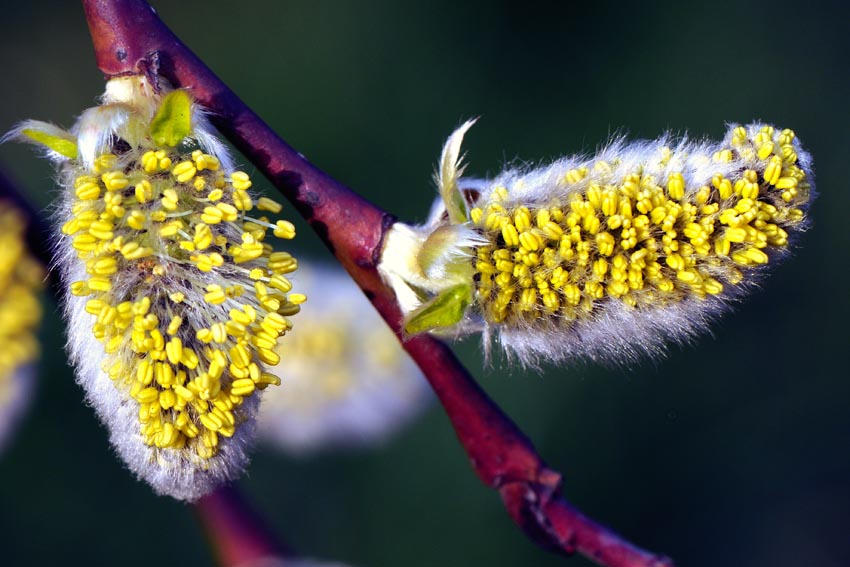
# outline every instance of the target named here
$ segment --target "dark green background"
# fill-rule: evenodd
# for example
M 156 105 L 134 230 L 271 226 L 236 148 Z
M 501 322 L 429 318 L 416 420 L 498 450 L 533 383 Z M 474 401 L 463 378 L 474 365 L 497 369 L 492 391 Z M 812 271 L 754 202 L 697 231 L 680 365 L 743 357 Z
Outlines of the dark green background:
M 646 548 L 669 553 L 682 567 L 850 566 L 850 417 L 848 264 L 850 243 L 848 17 L 822 2 L 588 3 L 578 6 L 490 2 L 203 1 L 155 2 L 166 22 L 280 134 L 322 168 L 404 219 L 422 220 L 434 195 L 430 174 L 444 139 L 463 118 L 483 116 L 466 141 L 471 174 L 490 175 L 513 158 L 536 161 L 593 149 L 620 128 L 634 137 L 654 137 L 667 130 L 719 138 L 727 121 L 763 120 L 794 129 L 813 155 L 820 197 L 811 209 L 814 228 L 801 239 L 798 253 L 773 271 L 761 289 L 691 348 L 675 349 L 667 359 L 616 372 L 591 366 L 531 373 L 484 370 L 474 340 L 457 349 L 483 385 L 532 438 L 547 462 L 564 473 L 567 498 Z M 567 560 L 544 553 L 524 538 L 508 519 L 496 495 L 478 484 L 442 412 L 436 408 L 383 450 L 298 461 L 259 451 L 241 485 L 278 533 L 303 553 L 366 567 L 559 565 Z M 202 565 L 212 562 L 188 507 L 154 495 L 121 467 L 63 360 L 61 323 L 51 312 L 44 332 L 45 350 L 37 401 L 16 442 L 0 463 L 0 562 L 4 565 L 152 565 Z M 0 30 L 3 75 L 0 131 L 29 116 L 66 125 L 102 91 L 82 10 L 76 2 L 30 1 L 4 7 Z M 51 189 L 51 169 L 26 147 L 0 147 L 0 162 L 44 204 Z M 306 228 L 297 244 L 315 256 L 323 252 Z M 590 565 L 578 557 L 570 565 Z

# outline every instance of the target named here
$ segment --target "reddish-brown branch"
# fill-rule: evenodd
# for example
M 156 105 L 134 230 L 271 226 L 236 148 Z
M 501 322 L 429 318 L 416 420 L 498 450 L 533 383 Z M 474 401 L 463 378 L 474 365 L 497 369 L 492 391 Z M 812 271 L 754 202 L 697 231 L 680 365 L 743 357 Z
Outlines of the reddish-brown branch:
M 214 125 L 285 195 L 312 226 L 396 333 L 400 332 L 400 314 L 392 292 L 382 282 L 376 269 L 384 235 L 395 219 L 325 174 L 283 141 L 226 86 L 161 22 L 150 6 L 144 0 L 83 0 L 99 66 L 107 77 L 156 71 L 175 86 L 188 87 L 201 104 L 213 111 Z M 577 512 L 560 496 L 560 475 L 548 469 L 519 429 L 480 388 L 446 345 L 426 335 L 404 341 L 404 346 L 432 384 L 477 474 L 483 482 L 499 491 L 511 517 L 533 539 L 549 550 L 569 554 L 577 551 L 608 567 L 656 567 L 673 565 L 668 559 L 641 550 Z
M 235 487 L 228 485 L 221 487 L 197 501 L 194 505 L 196 516 L 208 540 L 218 565 L 225 567 L 260 565 L 275 559 L 277 564 L 282 564 L 282 557 L 288 553 L 268 530 L 263 520 L 245 502 Z

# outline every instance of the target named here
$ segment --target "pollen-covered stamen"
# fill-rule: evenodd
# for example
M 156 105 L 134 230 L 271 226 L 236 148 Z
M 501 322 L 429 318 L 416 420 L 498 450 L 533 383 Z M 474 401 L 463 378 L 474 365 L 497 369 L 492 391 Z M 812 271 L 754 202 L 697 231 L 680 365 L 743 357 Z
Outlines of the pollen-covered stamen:
M 286 252 L 276 252 L 265 240 L 269 227 L 281 238 L 292 238 L 295 230 L 289 222 L 245 217 L 254 207 L 278 213 L 282 206 L 265 197 L 256 203 L 247 191 L 252 182 L 245 172 L 224 172 L 218 159 L 198 149 L 188 155 L 172 148 L 154 148 L 116 155 L 106 154 L 96 157 L 94 171 L 80 174 L 73 180 L 76 198 L 72 206 L 72 217 L 62 228 L 85 265 L 88 279 L 71 283 L 72 294 L 90 297 L 84 307 L 93 317 L 92 331 L 108 353 L 101 368 L 139 403 L 139 428 L 146 444 L 164 449 L 190 447 L 204 460 L 217 454 L 220 436 L 233 437 L 241 419 L 238 409 L 246 398 L 280 380 L 263 369 L 280 361 L 274 350 L 280 337 L 292 327 L 287 317 L 297 312 L 303 296 L 288 293 L 292 287 L 285 275 L 297 269 L 297 261 Z M 186 298 L 201 299 L 188 305 Z
M 681 164 L 699 162 L 699 156 L 683 156 L 661 146 L 653 163 L 623 164 L 598 161 L 568 171 L 558 183 L 562 188 L 545 204 L 521 204 L 505 186 L 493 189 L 485 201 L 470 211 L 471 220 L 492 244 L 476 248 L 476 298 L 488 323 L 532 322 L 540 316 L 563 322 L 586 319 L 602 301 L 617 300 L 634 307 L 662 307 L 689 297 L 701 298 L 721 294 L 727 286 L 741 283 L 751 269 L 768 263 L 772 254 L 787 248 L 788 232 L 802 225 L 811 187 L 806 174 L 797 163 L 793 132 L 766 126 L 751 132 L 741 126 L 734 129 L 727 145 L 702 159 L 707 164 L 740 164 L 740 168 L 723 167 L 706 185 L 688 186 L 689 173 Z

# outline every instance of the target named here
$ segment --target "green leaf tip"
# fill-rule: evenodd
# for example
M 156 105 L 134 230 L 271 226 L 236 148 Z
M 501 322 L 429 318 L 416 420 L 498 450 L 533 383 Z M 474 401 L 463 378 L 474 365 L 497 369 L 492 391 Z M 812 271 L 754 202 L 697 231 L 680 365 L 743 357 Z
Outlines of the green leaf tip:
M 158 111 L 151 122 L 150 131 L 151 138 L 157 145 L 174 147 L 191 133 L 191 98 L 185 90 L 176 90 L 171 92 L 163 98 Z
M 465 134 L 475 123 L 478 119 L 471 119 L 462 125 L 450 136 L 445 145 L 441 156 L 439 168 L 436 176 L 441 196 L 444 202 L 450 222 L 454 224 L 460 224 L 469 220 L 466 201 L 458 185 L 458 181 L 463 173 L 464 168 L 460 154 L 462 142 Z
M 410 314 L 405 323 L 404 329 L 406 333 L 412 335 L 431 330 L 450 327 L 461 321 L 472 300 L 472 287 L 468 284 L 459 284 L 445 290 Z
M 73 140 L 60 136 L 52 134 L 42 130 L 31 128 L 25 128 L 20 130 L 20 134 L 34 141 L 45 146 L 61 155 L 70 159 L 76 159 L 78 156 L 78 149 L 76 144 Z

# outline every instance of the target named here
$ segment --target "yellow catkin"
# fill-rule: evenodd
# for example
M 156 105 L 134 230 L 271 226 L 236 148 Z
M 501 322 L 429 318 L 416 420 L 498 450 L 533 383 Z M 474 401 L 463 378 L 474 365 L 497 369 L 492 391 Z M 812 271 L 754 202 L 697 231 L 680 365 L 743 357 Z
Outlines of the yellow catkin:
M 7 202 L 0 200 L 0 287 L 0 342 L 4 346 L 0 351 L 0 420 L 7 413 L 11 414 L 15 407 L 7 408 L 7 404 L 13 404 L 21 384 L 16 382 L 15 372 L 38 357 L 39 345 L 36 335 L 36 329 L 41 319 L 42 311 L 39 295 L 44 277 L 43 267 L 29 254 L 24 237 L 25 218 Z
M 238 408 L 244 401 L 275 381 L 264 370 L 264 364 L 276 364 L 279 358 L 273 351 L 280 337 L 292 327 L 285 315 L 295 314 L 306 297 L 300 294 L 287 295 L 292 286 L 284 276 L 298 267 L 294 258 L 263 243 L 267 230 L 286 240 L 295 234 L 291 223 L 246 216 L 254 208 L 277 213 L 282 207 L 267 197 L 256 203 L 247 191 L 252 183 L 247 173 L 224 171 L 218 158 L 198 150 L 188 155 L 178 148 L 157 147 L 149 141 L 120 156 L 106 154 L 96 157 L 94 173 L 79 167 L 72 216 L 63 229 L 86 268 L 88 279 L 70 284 L 73 295 L 89 297 L 85 307 L 92 317 L 92 331 L 108 353 L 101 366 L 117 387 L 127 392 L 139 405 L 139 431 L 146 445 L 162 449 L 190 449 L 203 460 L 217 455 L 222 438 L 231 437 L 241 424 Z M 0 368 L 23 357 L 29 350 L 0 352 Z M 234 270 L 256 281 L 258 287 L 250 288 L 227 280 Z M 192 328 L 189 323 L 198 319 L 198 311 L 215 315 L 204 328 Z M 178 264 L 182 274 L 179 282 L 171 279 Z M 137 287 L 127 287 L 128 277 Z
M 810 184 L 790 143 L 795 134 L 766 127 L 751 137 L 745 128 L 735 128 L 729 144 L 704 159 L 709 163 L 725 164 L 740 158 L 754 166 L 728 176 L 717 173 L 708 185 L 688 188 L 681 172 L 672 172 L 665 180 L 643 174 L 641 165 L 604 185 L 586 183 L 587 168 L 570 170 L 562 181 L 564 198 L 551 200 L 546 206 L 519 206 L 507 208 L 505 191 L 494 190 L 488 200 L 471 209 L 470 219 L 491 243 L 476 250 L 477 299 L 489 323 L 533 322 L 540 317 L 574 320 L 588 319 L 599 303 L 611 297 L 631 306 L 661 306 L 689 299 L 722 294 L 726 286 L 738 284 L 747 269 L 770 263 L 772 255 L 787 247 L 788 232 L 804 222 L 802 211 L 809 199 Z M 606 164 L 592 170 L 610 172 L 610 165 Z M 570 189 L 578 184 L 588 185 L 585 189 Z

